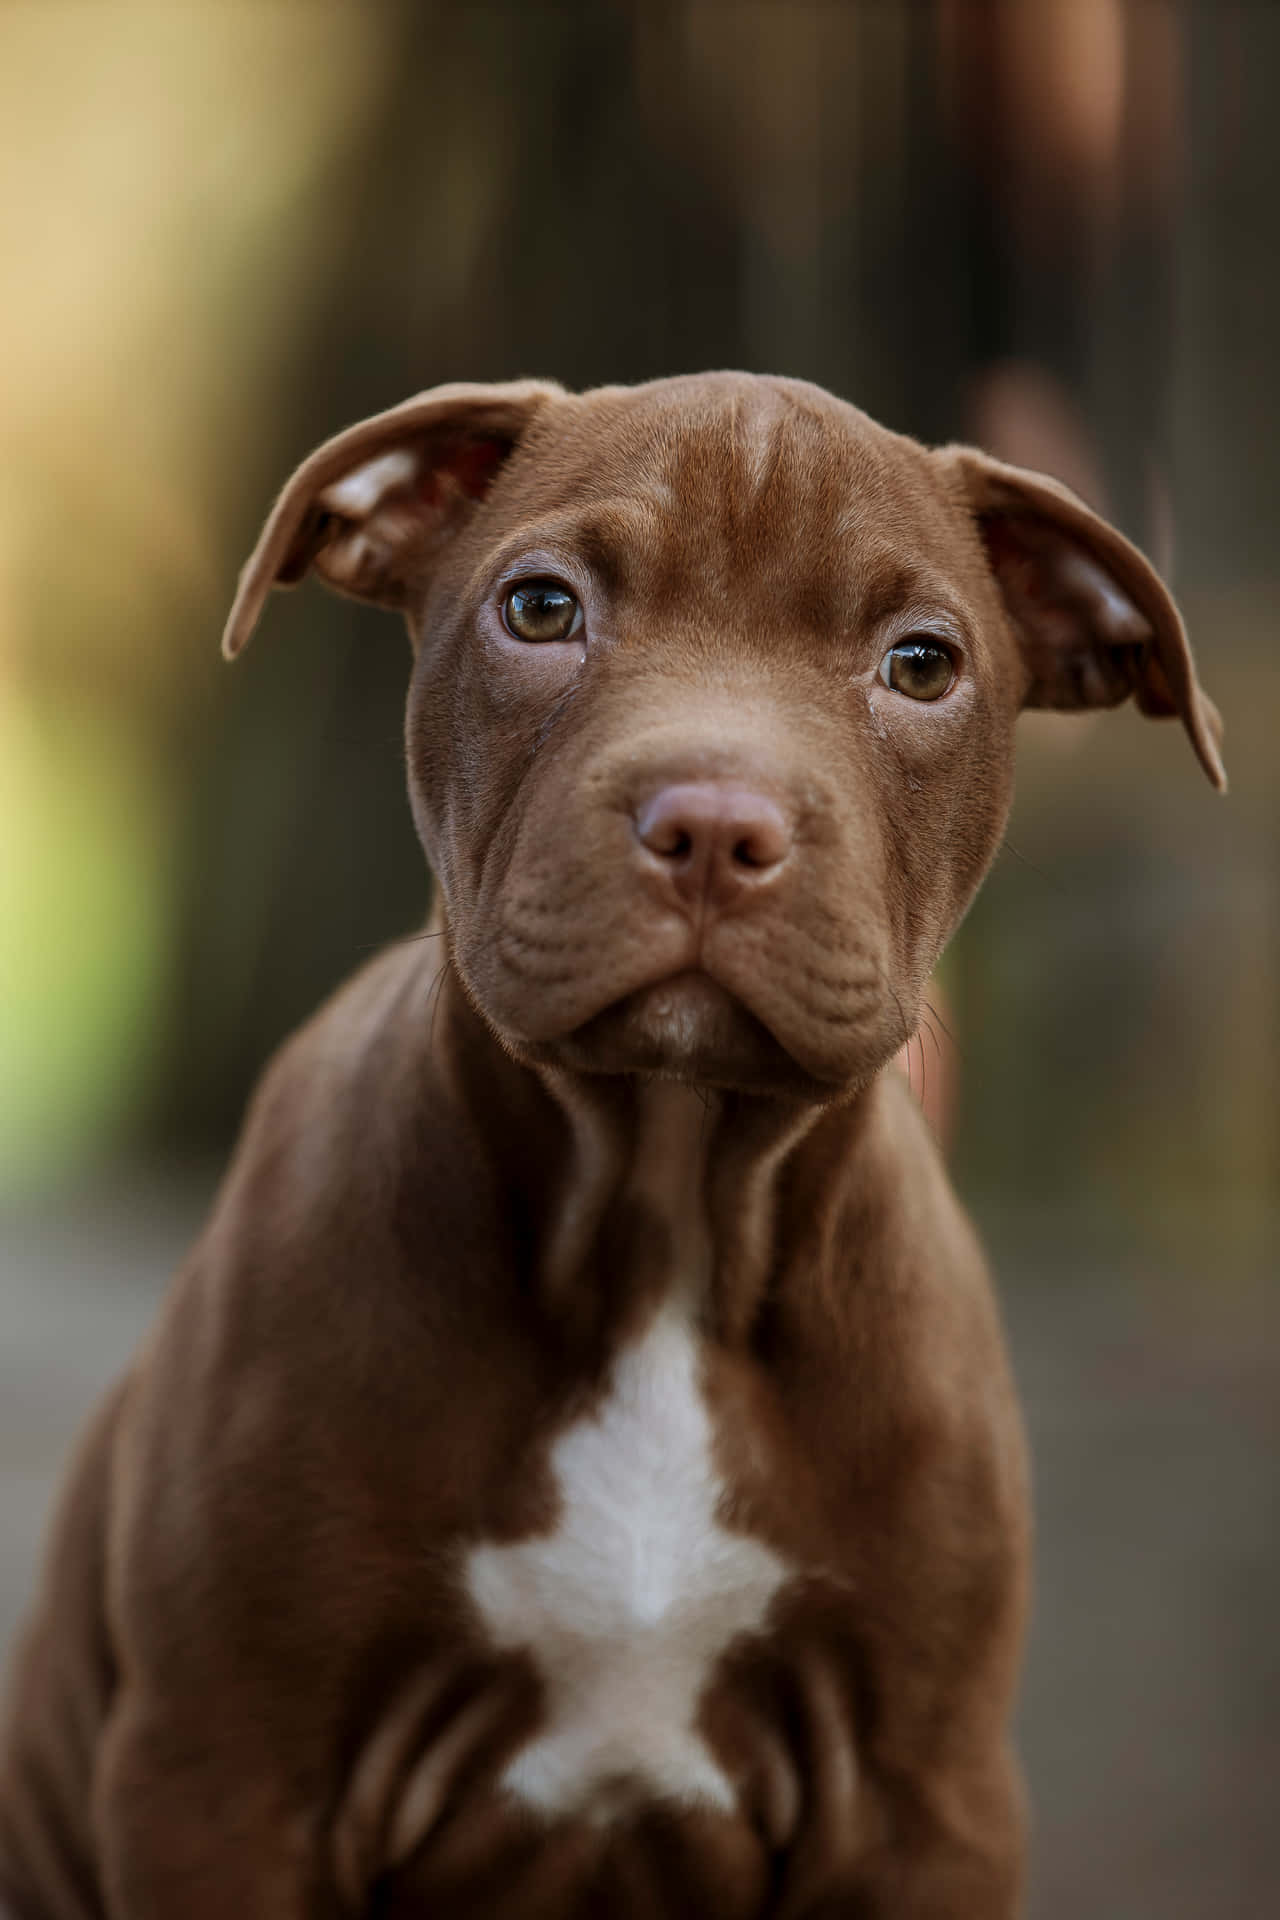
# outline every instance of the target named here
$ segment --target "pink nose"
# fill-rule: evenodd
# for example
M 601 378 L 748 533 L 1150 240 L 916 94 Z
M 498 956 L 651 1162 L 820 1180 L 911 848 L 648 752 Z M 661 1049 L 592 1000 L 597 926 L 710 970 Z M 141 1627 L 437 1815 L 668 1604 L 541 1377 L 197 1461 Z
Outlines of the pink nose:
M 792 845 L 793 829 L 787 814 L 774 799 L 748 788 L 710 780 L 676 784 L 660 789 L 636 809 L 635 824 L 639 842 L 686 900 L 711 900 L 721 905 L 773 877 Z

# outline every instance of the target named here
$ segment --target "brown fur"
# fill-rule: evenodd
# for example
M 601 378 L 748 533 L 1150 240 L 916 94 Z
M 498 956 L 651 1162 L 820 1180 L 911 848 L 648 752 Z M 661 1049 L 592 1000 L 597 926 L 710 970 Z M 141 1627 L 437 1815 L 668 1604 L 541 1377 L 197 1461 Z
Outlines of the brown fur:
M 312 1916 L 587 1915 L 1006 1920 L 1018 1907 L 1022 1818 L 1007 1729 L 1025 1610 L 1028 1516 L 1022 1437 L 983 1261 L 920 1114 L 887 1063 L 919 1019 L 928 975 L 994 853 L 1009 804 L 1014 719 L 1023 703 L 1109 704 L 1133 690 L 1148 712 L 1177 711 L 1217 784 L 1216 718 L 1197 685 L 1176 610 L 1145 560 L 1062 488 L 960 448 L 930 452 L 803 383 L 713 375 L 572 396 L 544 383 L 439 389 L 331 441 L 290 482 L 243 577 L 226 644 L 243 645 L 271 585 L 307 571 L 405 612 L 415 647 L 406 732 L 413 815 L 440 888 L 431 938 L 403 943 L 368 967 L 281 1050 L 260 1087 L 213 1215 L 132 1372 L 89 1433 L 63 1504 L 0 1741 L 0 1879 L 22 1920 L 303 1920 Z M 496 1788 L 496 1773 L 545 1713 L 534 1662 L 490 1644 L 458 1577 L 467 1544 L 528 1539 L 556 1524 L 549 1443 L 604 1392 L 613 1358 L 675 1283 L 695 1290 L 727 1526 L 765 1541 L 793 1570 L 760 1632 L 731 1644 L 696 1705 L 699 1731 L 734 1785 L 736 1813 L 658 1801 L 610 1822 L 536 1816 Z M 786 813 L 788 858 L 698 920 L 636 848 L 635 812 L 645 795 L 682 781 L 745 783 Z M 587 610 L 587 644 L 523 645 L 502 629 L 504 582 L 554 573 Z M 888 645 L 922 626 L 948 633 L 963 662 L 955 689 L 934 705 L 904 700 L 875 677 Z M 367 513 L 341 481 L 390 448 L 408 450 L 405 473 Z

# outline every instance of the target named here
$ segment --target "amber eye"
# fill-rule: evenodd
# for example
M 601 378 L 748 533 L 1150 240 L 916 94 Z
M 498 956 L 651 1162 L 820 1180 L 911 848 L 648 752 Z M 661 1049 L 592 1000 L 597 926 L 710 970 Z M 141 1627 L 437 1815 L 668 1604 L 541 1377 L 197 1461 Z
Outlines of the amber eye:
M 892 646 L 881 663 L 878 675 L 887 686 L 911 699 L 926 702 L 935 701 L 948 692 L 955 679 L 954 661 L 950 648 L 927 636 L 914 636 Z
M 551 580 L 529 580 L 509 590 L 503 603 L 503 620 L 508 629 L 515 637 L 528 642 L 549 642 L 567 639 L 581 622 L 581 608 L 575 596 L 565 588 Z

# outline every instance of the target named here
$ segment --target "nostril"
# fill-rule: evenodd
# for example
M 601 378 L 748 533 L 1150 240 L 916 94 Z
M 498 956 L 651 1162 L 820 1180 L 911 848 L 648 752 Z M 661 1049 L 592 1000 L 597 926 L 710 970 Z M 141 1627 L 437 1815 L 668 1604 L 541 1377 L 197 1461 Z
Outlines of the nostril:
M 760 794 L 743 797 L 749 803 L 739 808 L 737 818 L 731 820 L 734 836 L 730 850 L 733 864 L 751 870 L 769 869 L 783 862 L 791 846 L 792 830 L 780 807 Z
M 758 874 L 782 864 L 791 846 L 792 826 L 780 805 L 767 795 L 734 785 L 711 782 L 678 783 L 650 795 L 635 813 L 636 834 L 645 848 L 673 867 L 703 867 L 708 861 L 728 873 Z
M 790 836 L 782 817 L 757 820 L 731 846 L 731 858 L 735 864 L 752 870 L 765 869 L 780 864 L 789 849 Z
M 677 863 L 688 859 L 694 851 L 695 845 L 707 823 L 701 816 L 696 794 L 691 795 L 687 788 L 674 788 L 661 791 L 649 799 L 637 812 L 635 823 L 637 835 L 644 846 L 660 858 Z
M 693 850 L 695 836 L 687 824 L 669 809 L 651 805 L 643 810 L 636 822 L 638 837 L 650 851 L 662 858 L 677 861 L 687 859 Z

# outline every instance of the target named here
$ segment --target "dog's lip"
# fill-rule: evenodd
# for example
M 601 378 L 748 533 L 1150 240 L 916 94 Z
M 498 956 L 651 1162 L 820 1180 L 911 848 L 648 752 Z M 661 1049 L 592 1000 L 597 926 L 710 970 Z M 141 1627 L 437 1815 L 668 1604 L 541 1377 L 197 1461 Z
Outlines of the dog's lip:
M 634 989 L 614 1005 L 621 1007 L 642 1008 L 654 1019 L 686 1020 L 692 1017 L 718 1018 L 733 1009 L 749 1013 L 742 1000 L 701 965 L 682 967 Z
M 745 1018 L 770 1031 L 743 998 L 698 960 L 687 960 L 656 977 L 640 980 L 595 1015 L 643 1015 L 656 1024 L 667 1020 L 676 1025 L 697 1021 L 716 1022 Z
M 686 966 L 653 980 L 644 981 L 611 1002 L 576 1029 L 572 1039 L 585 1044 L 606 1034 L 615 1036 L 624 1051 L 632 1044 L 655 1064 L 665 1058 L 674 1066 L 726 1049 L 740 1050 L 752 1029 L 758 1044 L 778 1044 L 740 999 L 699 966 Z
M 651 1073 L 744 1091 L 788 1092 L 810 1098 L 822 1084 L 743 998 L 700 965 L 687 965 L 638 985 L 612 1001 L 565 1036 L 555 1049 L 564 1063 L 589 1070 Z

